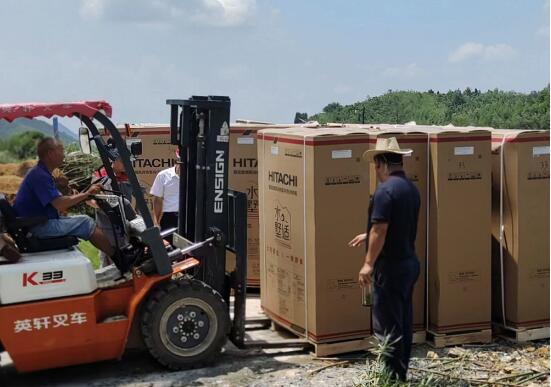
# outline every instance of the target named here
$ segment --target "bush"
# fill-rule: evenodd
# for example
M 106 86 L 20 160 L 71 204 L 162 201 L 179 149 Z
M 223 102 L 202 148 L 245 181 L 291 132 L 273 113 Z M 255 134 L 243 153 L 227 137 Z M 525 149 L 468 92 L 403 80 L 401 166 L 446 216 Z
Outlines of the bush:
M 0 150 L 0 164 L 14 163 L 17 162 L 17 157 L 14 155 L 8 150 Z

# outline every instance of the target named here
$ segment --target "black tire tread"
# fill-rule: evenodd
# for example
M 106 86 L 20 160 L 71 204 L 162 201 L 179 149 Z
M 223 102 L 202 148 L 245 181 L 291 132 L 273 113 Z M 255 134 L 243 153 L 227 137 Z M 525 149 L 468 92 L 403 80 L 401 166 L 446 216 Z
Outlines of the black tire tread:
M 219 293 L 204 282 L 193 279 L 185 278 L 178 280 L 171 280 L 157 287 L 147 300 L 144 307 L 141 319 L 141 330 L 143 339 L 148 350 L 153 357 L 162 365 L 172 370 L 200 368 L 211 364 L 216 360 L 227 340 L 230 329 L 230 325 L 229 316 L 227 312 L 227 305 L 223 298 Z M 223 334 L 219 334 L 215 339 L 210 348 L 199 355 L 195 358 L 189 358 L 184 362 L 176 360 L 174 355 L 173 355 L 159 346 L 152 334 L 156 328 L 152 327 L 154 320 L 155 312 L 162 300 L 180 289 L 191 293 L 190 296 L 196 294 L 198 298 L 205 299 L 200 296 L 212 296 L 220 305 L 211 305 L 216 312 L 217 307 L 224 307 L 222 317 L 218 323 L 222 325 Z

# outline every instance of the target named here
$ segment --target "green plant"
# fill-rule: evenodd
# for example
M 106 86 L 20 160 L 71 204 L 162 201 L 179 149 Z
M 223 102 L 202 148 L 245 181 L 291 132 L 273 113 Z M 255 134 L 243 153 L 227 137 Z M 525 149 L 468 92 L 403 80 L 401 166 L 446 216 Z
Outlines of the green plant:
M 100 253 L 98 249 L 91 244 L 92 243 L 88 241 L 80 240 L 78 246 L 79 250 L 90 260 L 94 269 L 98 269 L 100 266 Z
M 404 386 L 408 385 L 393 378 L 391 374 L 386 367 L 384 362 L 384 358 L 390 355 L 390 351 L 394 343 L 390 343 L 390 336 L 388 336 L 377 344 L 375 348 L 371 349 L 370 352 L 375 355 L 375 359 L 366 359 L 366 367 L 359 379 L 353 384 L 357 387 L 398 387 Z

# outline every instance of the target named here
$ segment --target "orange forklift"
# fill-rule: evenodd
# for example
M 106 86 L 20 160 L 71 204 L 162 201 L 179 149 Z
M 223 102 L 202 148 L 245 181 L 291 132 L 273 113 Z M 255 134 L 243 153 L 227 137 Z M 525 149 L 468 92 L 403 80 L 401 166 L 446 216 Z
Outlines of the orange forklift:
M 230 101 L 228 97 L 209 96 L 170 101 L 171 143 L 178 146 L 181 157 L 179 224 L 178 229 L 160 231 L 154 224 L 132 165 L 131 157 L 141 154 L 140 140 L 123 138 L 111 120 L 111 107 L 105 100 L 57 104 L 26 104 L 0 105 L 0 120 L 59 116 L 79 118 L 85 127 L 79 129 L 81 147 L 85 154 L 96 148 L 112 187 L 93 198 L 109 219 L 116 237 L 123 237 L 128 243 L 116 247 L 128 261 L 115 263 L 120 270 L 115 278 L 105 270 L 94 270 L 89 261 L 76 247 L 78 241 L 73 236 L 39 239 L 32 235 L 32 227 L 46 221 L 42 218 L 19 218 L 6 199 L 0 199 L 0 207 L 6 232 L 13 237 L 24 256 L 18 263 L 0 264 L 0 352 L 7 351 L 19 373 L 120 358 L 129 346 L 145 347 L 158 362 L 171 369 L 200 367 L 215 361 L 228 338 L 239 347 L 244 347 L 246 283 L 246 194 L 228 190 L 228 169 Z M 124 200 L 111 167 L 114 147 L 121 156 L 134 193 L 137 212 L 129 215 L 125 209 Z M 230 273 L 225 271 L 225 256 L 228 249 L 237 255 L 236 270 Z M 173 234 L 174 246 L 166 246 L 162 239 Z M 108 144 L 100 133 L 100 127 L 112 136 Z

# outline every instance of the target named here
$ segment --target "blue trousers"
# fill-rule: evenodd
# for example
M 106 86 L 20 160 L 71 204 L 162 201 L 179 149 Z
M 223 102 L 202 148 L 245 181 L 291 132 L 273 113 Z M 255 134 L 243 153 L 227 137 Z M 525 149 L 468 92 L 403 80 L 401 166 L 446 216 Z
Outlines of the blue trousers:
M 373 276 L 372 310 L 373 328 L 376 337 L 381 341 L 387 341 L 391 346 L 384 360 L 387 369 L 395 378 L 405 381 L 410 359 L 413 332 L 412 323 L 412 295 L 414 285 L 419 275 L 420 267 L 417 257 L 399 260 L 385 259 L 388 257 L 380 257 L 376 262 L 374 269 Z

